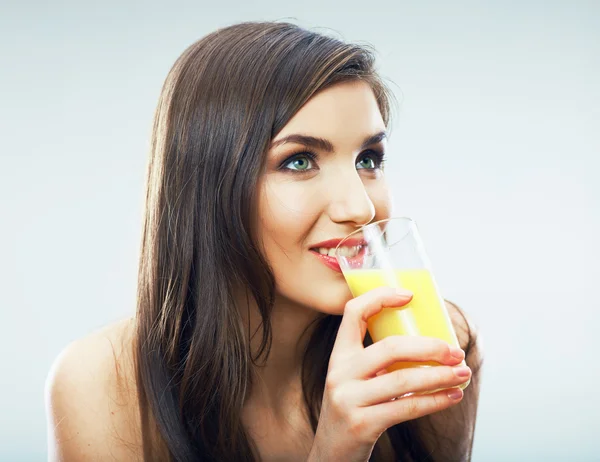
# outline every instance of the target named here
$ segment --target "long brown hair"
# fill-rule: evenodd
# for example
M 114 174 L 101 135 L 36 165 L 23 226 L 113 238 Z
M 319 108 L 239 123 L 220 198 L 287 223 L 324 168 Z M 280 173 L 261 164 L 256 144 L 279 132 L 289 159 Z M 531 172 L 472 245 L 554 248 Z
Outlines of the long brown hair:
M 145 460 L 204 461 L 256 461 L 257 450 L 241 423 L 241 410 L 250 390 L 252 366 L 261 355 L 268 355 L 271 339 L 270 314 L 274 298 L 274 278 L 253 234 L 256 217 L 256 189 L 271 140 L 315 93 L 339 82 L 361 79 L 371 84 L 385 123 L 389 124 L 390 94 L 374 70 L 374 55 L 368 47 L 351 44 L 286 23 L 241 23 L 216 31 L 193 44 L 178 58 L 165 81 L 155 115 L 147 180 L 147 192 L 139 271 L 135 354 L 139 403 L 141 412 Z M 341 316 L 323 316 L 316 325 L 305 354 L 302 378 L 305 401 L 312 428 L 316 430 L 329 358 Z M 389 460 L 411 445 L 406 454 L 418 461 L 427 457 L 408 423 L 387 431 L 377 444 L 371 460 Z M 262 317 L 262 338 L 258 356 L 251 356 L 247 331 L 240 317 L 234 294 L 241 285 L 250 294 Z

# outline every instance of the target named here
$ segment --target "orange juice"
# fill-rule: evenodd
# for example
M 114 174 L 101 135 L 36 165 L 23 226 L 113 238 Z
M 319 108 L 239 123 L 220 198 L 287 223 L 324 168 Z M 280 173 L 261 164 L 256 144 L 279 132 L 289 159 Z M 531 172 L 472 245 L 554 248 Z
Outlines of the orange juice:
M 371 269 L 344 270 L 344 276 L 354 297 L 358 296 L 377 287 L 388 286 L 409 289 L 413 294 L 413 298 L 410 303 L 400 308 L 385 308 L 379 313 L 368 319 L 368 331 L 374 343 L 390 335 L 419 335 L 439 338 L 454 346 L 459 346 L 455 332 L 443 301 L 439 295 L 432 277 L 429 271 L 425 269 L 393 270 Z M 407 362 L 395 363 L 387 368 L 388 372 L 407 367 L 440 365 L 436 362 Z M 464 383 L 460 388 L 465 388 L 469 383 Z

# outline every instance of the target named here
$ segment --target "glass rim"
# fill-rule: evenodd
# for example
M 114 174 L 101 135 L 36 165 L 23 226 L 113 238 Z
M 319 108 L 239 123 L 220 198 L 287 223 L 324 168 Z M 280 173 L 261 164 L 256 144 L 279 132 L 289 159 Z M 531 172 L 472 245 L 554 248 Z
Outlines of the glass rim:
M 363 225 L 359 228 L 346 236 L 341 240 L 335 248 L 336 256 L 338 248 L 345 242 L 350 238 L 356 234 L 362 232 L 365 228 L 380 224 L 381 223 L 395 221 L 401 221 L 406 222 L 409 224 L 415 225 L 415 221 L 412 218 L 404 216 L 399 216 L 397 217 L 392 217 L 383 219 Z M 398 240 L 401 240 L 405 237 L 403 236 Z

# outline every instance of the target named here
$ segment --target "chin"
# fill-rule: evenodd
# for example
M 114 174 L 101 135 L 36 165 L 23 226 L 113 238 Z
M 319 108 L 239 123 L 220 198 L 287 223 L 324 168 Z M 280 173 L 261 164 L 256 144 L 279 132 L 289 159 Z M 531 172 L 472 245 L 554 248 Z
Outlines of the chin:
M 316 268 L 311 267 L 293 274 L 289 272 L 280 275 L 276 273 L 276 294 L 287 304 L 292 304 L 314 312 L 331 315 L 343 315 L 346 303 L 353 298 L 352 294 L 342 274 L 334 272 L 330 269 L 320 266 Z
M 351 293 L 344 280 L 339 284 L 330 284 L 317 290 L 310 294 L 310 298 L 305 296 L 300 299 L 297 299 L 298 302 L 317 312 L 330 315 L 343 315 L 346 303 L 353 298 Z

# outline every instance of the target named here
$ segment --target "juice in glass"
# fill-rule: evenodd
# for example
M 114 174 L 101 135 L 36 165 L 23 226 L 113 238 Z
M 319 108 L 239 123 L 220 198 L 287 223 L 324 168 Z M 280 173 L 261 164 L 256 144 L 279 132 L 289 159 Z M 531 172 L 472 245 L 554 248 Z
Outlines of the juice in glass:
M 392 335 L 422 336 L 439 338 L 452 346 L 459 347 L 455 331 L 444 302 L 437 288 L 423 244 L 414 221 L 404 216 L 377 221 L 364 226 L 347 236 L 339 242 L 336 251 L 337 260 L 352 294 L 356 297 L 381 286 L 409 289 L 413 294 L 413 299 L 406 305 L 396 308 L 383 308 L 381 312 L 367 319 L 368 331 L 374 343 Z M 437 362 L 400 361 L 386 367 L 387 372 L 412 367 L 423 367 L 440 366 Z M 464 389 L 470 383 L 466 382 L 459 387 Z
M 368 319 L 368 331 L 373 341 L 376 342 L 390 335 L 415 335 L 414 329 L 418 335 L 440 338 L 453 346 L 459 346 L 452 324 L 442 299 L 438 294 L 433 278 L 427 269 L 415 269 L 395 270 L 369 269 L 352 269 L 344 271 L 344 276 L 354 297 L 381 286 L 388 286 L 405 288 L 413 292 L 413 299 L 406 305 L 400 308 L 385 308 L 378 314 Z M 389 372 L 407 367 L 440 365 L 436 362 L 398 362 L 386 368 Z M 404 310 L 411 310 L 412 316 L 408 322 L 415 324 L 411 327 L 407 325 L 407 318 L 400 316 Z M 459 386 L 464 389 L 468 383 Z M 395 278 L 390 282 L 390 277 Z

